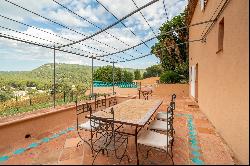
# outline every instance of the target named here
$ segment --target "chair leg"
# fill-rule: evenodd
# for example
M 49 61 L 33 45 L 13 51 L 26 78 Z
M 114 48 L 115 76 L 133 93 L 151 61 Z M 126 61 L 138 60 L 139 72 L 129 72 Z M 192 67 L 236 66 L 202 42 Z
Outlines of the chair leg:
M 172 141 L 170 149 L 171 155 L 168 150 L 167 153 L 170 157 L 173 164 L 174 166 L 173 153 L 172 149 L 173 145 L 173 143 Z
M 149 153 L 152 148 L 151 148 L 148 150 L 147 151 L 146 159 L 148 159 Z
M 96 154 L 92 162 L 92 166 L 94 164 L 95 160 L 96 159 L 98 155 L 103 149 L 100 149 Z
M 126 154 L 128 161 L 129 164 L 130 162 L 130 158 L 128 154 L 128 151 L 126 149 L 127 153 L 127 156 Z
M 109 156 L 108 149 L 107 151 L 106 149 L 107 155 L 108 158 Z
M 81 145 L 83 144 L 79 144 L 83 142 L 82 141 L 81 139 L 77 144 L 77 148 L 78 147 Z
M 119 166 L 121 162 L 124 157 L 126 156 L 128 160 L 128 164 L 130 161 L 130 159 L 129 158 L 127 149 L 128 145 L 128 140 L 127 138 L 127 142 L 123 155 L 122 153 L 121 157 L 117 156 L 116 151 L 115 149 L 115 154 L 117 159 L 120 159 L 119 164 Z M 125 156 L 125 154 L 126 154 L 126 155 Z
M 174 166 L 175 164 L 174 163 L 172 150 L 171 149 L 172 156 L 171 154 L 171 159 Z
M 87 142 L 85 143 L 90 144 L 83 138 L 82 137 L 79 131 L 77 131 L 78 135 L 79 136 L 81 140 L 78 142 L 77 147 L 81 144 L 78 143 L 83 142 Z
M 171 159 L 173 166 L 174 164 L 174 162 L 172 154 L 171 156 L 170 154 L 167 150 L 166 154 L 166 158 L 168 155 Z

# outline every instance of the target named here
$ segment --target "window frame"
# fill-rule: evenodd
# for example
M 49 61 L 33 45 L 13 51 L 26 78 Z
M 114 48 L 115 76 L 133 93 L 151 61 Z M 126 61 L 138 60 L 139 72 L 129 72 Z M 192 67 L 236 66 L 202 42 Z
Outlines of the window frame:
M 224 43 L 224 34 L 225 30 L 224 17 L 219 21 L 218 28 L 218 39 L 217 43 L 218 41 L 217 46 L 217 52 L 215 53 L 218 53 L 222 51 L 223 51 Z

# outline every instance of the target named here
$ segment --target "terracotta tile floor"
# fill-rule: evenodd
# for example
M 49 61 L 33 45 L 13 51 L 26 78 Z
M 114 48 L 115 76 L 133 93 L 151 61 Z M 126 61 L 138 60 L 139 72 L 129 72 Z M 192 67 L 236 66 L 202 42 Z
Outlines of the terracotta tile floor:
M 176 106 L 174 123 L 175 133 L 175 139 L 173 149 L 175 164 L 182 164 L 186 165 L 195 164 L 234 164 L 231 154 L 231 152 L 228 147 L 216 132 L 214 128 L 201 111 L 196 106 L 187 106 L 194 104 L 189 98 L 176 99 Z M 91 154 L 91 150 L 86 143 L 78 147 L 76 146 L 79 140 L 76 132 L 72 127 L 67 130 L 62 132 L 57 135 L 54 133 L 49 136 L 46 135 L 42 142 L 32 140 L 39 144 L 30 144 L 17 145 L 15 155 L 13 149 L 0 156 L 0 164 L 58 164 L 62 165 L 67 164 L 81 164 L 86 165 L 91 164 L 93 159 Z M 147 149 L 146 147 L 140 146 L 139 150 L 140 164 L 145 165 L 168 165 L 172 164 L 171 160 L 165 156 L 165 154 L 159 151 L 154 150 L 150 152 L 148 159 L 145 159 L 145 153 Z M 121 164 L 127 164 L 131 165 L 136 164 L 134 140 L 134 137 L 130 137 L 128 149 L 130 161 L 130 164 L 125 157 Z M 112 164 L 117 164 L 118 162 L 111 153 L 108 158 L 106 155 L 99 154 L 94 164 L 101 164 L 105 165 Z M 169 100 L 169 98 L 164 98 L 164 102 L 158 110 L 159 111 L 165 110 Z M 32 147 L 28 149 L 20 149 L 28 146 L 29 145 Z M 150 98 L 161 98 L 158 96 L 153 96 Z M 6 157 L 10 157 L 7 160 Z

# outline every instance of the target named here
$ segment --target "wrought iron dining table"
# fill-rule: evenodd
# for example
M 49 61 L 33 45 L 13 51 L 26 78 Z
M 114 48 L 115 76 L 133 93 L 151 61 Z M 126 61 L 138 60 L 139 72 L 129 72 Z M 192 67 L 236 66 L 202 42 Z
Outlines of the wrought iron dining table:
M 119 124 L 121 125 L 118 128 L 124 125 L 127 125 L 135 127 L 135 131 L 133 133 L 129 132 L 124 132 L 120 131 L 118 132 L 130 135 L 135 136 L 135 140 L 136 154 L 137 165 L 139 165 L 138 149 L 137 144 L 137 137 L 140 130 L 149 122 L 153 115 L 156 111 L 161 105 L 163 101 L 164 100 L 158 99 L 145 100 L 141 99 L 130 99 L 113 106 L 112 106 L 114 110 L 114 123 Z M 110 116 L 109 111 L 112 108 L 110 107 L 107 108 L 93 113 L 94 116 L 102 117 L 106 118 Z M 87 119 L 90 116 L 86 116 Z

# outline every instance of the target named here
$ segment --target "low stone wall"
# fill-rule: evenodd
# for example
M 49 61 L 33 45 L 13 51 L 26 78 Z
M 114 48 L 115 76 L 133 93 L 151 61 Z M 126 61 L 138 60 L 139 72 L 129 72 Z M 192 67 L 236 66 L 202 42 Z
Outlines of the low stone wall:
M 170 97 L 174 92 L 178 98 L 187 97 L 189 97 L 189 84 L 155 84 L 157 85 L 153 86 L 153 95 L 156 95 L 160 97 L 164 97 L 168 96 Z
M 41 139 L 41 137 L 49 133 L 53 133 L 56 131 L 67 128 L 71 126 L 76 123 L 75 105 L 66 105 L 61 108 L 51 109 L 45 112 L 30 114 L 23 116 L 19 118 L 14 118 L 10 121 L 0 123 L 0 134 L 1 132 L 0 141 L 0 152 L 4 152 L 7 149 L 11 149 L 19 142 L 25 143 L 25 141 L 29 141 L 25 137 L 26 135 L 30 135 L 31 139 Z M 136 96 L 116 96 L 117 101 L 118 103 L 122 102 L 131 98 L 136 98 Z M 94 105 L 94 101 L 91 101 L 93 107 Z M 110 100 L 107 100 L 107 104 L 108 102 Z

